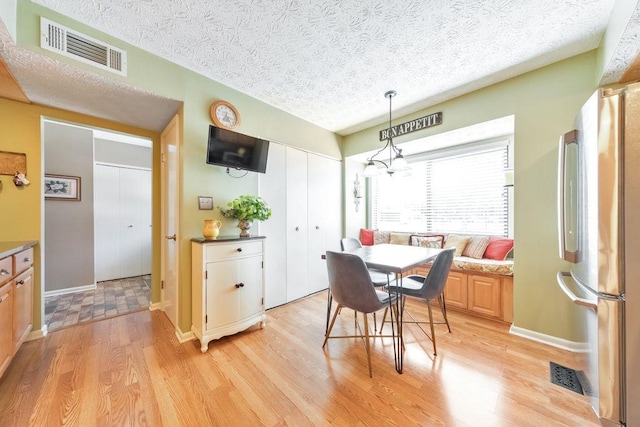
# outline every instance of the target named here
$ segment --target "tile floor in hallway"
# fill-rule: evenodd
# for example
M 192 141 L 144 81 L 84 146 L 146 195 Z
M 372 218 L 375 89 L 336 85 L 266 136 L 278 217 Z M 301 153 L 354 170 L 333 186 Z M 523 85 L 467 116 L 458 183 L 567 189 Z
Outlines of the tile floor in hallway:
M 95 290 L 45 297 L 45 322 L 49 331 L 56 330 L 82 323 L 108 318 L 149 308 L 151 280 L 151 275 L 142 276 L 99 282 Z

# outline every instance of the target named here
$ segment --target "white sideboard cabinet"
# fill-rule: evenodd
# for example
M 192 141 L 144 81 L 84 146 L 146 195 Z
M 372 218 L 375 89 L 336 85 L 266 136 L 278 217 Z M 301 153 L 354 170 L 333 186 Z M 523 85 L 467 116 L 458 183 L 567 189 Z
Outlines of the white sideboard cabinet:
M 239 238 L 235 237 L 220 237 L 216 240 L 192 239 L 192 331 L 201 343 L 201 352 L 206 352 L 210 341 L 242 331 L 257 323 L 263 328 L 267 322 L 264 305 L 264 237 Z

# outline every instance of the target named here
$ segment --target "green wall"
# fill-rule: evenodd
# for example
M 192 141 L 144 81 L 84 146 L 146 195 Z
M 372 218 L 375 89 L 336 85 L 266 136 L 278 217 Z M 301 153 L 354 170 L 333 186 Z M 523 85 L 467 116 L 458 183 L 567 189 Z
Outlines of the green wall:
M 591 51 L 451 100 L 404 117 L 396 118 L 395 123 L 400 123 L 438 111 L 443 111 L 443 124 L 425 131 L 416 132 L 396 140 L 401 142 L 463 127 L 509 115 L 515 115 L 514 155 L 515 184 L 514 189 L 514 236 L 515 240 L 514 261 L 514 326 L 573 341 L 580 341 L 582 337 L 577 322 L 577 311 L 556 284 L 555 273 L 569 268 L 558 256 L 556 199 L 557 147 L 560 135 L 571 129 L 574 118 L 581 106 L 596 88 L 595 79 L 596 51 Z M 383 126 L 378 126 L 344 137 L 344 155 L 348 156 L 376 148 L 379 144 L 377 134 Z M 347 209 L 346 218 L 353 214 Z
M 242 179 L 233 179 L 226 175 L 223 168 L 205 164 L 205 155 L 208 127 L 210 123 L 209 108 L 212 102 L 219 99 L 227 100 L 236 106 L 240 112 L 242 121 L 239 132 L 275 141 L 332 157 L 341 158 L 341 137 L 333 133 L 170 62 L 93 29 L 27 0 L 18 0 L 18 46 L 74 65 L 92 72 L 125 82 L 136 87 L 183 102 L 181 117 L 181 194 L 179 212 L 180 223 L 179 238 L 180 261 L 179 292 L 179 313 L 178 326 L 183 333 L 191 330 L 191 238 L 200 236 L 204 219 L 212 217 L 223 220 L 223 234 L 234 234 L 238 232 L 233 223 L 221 217 L 217 208 L 241 194 L 256 194 L 258 189 L 258 175 L 252 172 Z M 123 77 L 44 50 L 39 47 L 39 25 L 40 15 L 47 18 L 128 51 L 128 76 Z M 197 210 L 197 199 L 199 195 L 213 195 L 216 208 L 213 212 Z M 152 290 L 152 300 L 157 303 L 160 299 L 159 280 Z M 154 171 L 160 172 L 160 159 L 159 150 L 154 150 Z M 30 237 L 41 241 L 42 234 L 39 230 Z M 40 210 L 38 198 L 29 209 Z M 5 240 L 4 232 L 0 232 L 0 240 Z M 154 243 L 154 257 L 159 245 Z M 159 216 L 159 205 L 154 206 Z M 155 233 L 160 236 L 159 225 Z M 159 278 L 159 270 L 153 272 Z M 30 133 L 37 132 L 31 128 Z M 39 128 L 37 134 L 39 142 Z

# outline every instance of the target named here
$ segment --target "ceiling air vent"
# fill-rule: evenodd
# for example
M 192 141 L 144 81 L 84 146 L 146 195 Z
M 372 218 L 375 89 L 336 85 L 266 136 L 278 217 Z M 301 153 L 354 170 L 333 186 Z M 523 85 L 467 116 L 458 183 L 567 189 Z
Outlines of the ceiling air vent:
M 126 51 L 122 50 L 83 34 L 41 17 L 41 48 L 55 52 L 121 75 L 126 76 L 127 58 Z

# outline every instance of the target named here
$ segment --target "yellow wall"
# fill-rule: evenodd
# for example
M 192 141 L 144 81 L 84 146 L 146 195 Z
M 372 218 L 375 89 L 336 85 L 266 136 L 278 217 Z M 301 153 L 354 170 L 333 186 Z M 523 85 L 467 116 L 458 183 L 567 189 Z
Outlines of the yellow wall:
M 65 122 L 75 123 L 138 135 L 153 139 L 155 147 L 159 147 L 159 134 L 141 129 L 62 110 L 17 102 L 0 98 L 0 150 L 25 153 L 27 157 L 27 176 L 32 183 L 28 186 L 19 188 L 13 185 L 11 176 L 1 176 L 0 199 L 0 241 L 36 240 L 42 242 L 43 235 L 42 222 L 43 198 L 42 193 L 42 167 L 41 118 L 44 117 Z M 153 231 L 154 247 L 152 268 L 153 290 L 152 300 L 158 301 L 160 297 L 159 290 L 160 253 L 156 243 L 160 237 L 159 194 L 160 182 L 159 167 L 153 171 Z M 42 322 L 42 261 L 43 245 L 35 247 L 34 266 L 34 330 L 39 329 Z M 154 165 L 159 159 L 159 150 L 154 148 Z
M 596 51 L 592 51 L 471 93 L 404 117 L 396 118 L 393 122 L 400 123 L 438 111 L 443 111 L 443 125 L 397 138 L 401 142 L 467 126 L 508 115 L 515 115 L 514 157 L 515 184 L 514 189 L 514 235 L 515 239 L 514 262 L 514 324 L 519 327 L 572 341 L 580 341 L 582 335 L 577 323 L 577 311 L 556 285 L 555 273 L 568 267 L 558 257 L 556 201 L 557 151 L 558 137 L 572 128 L 573 119 L 581 106 L 595 89 Z M 344 156 L 371 150 L 379 145 L 377 134 L 383 126 L 378 126 L 344 137 Z M 348 208 L 345 215 L 353 215 Z

